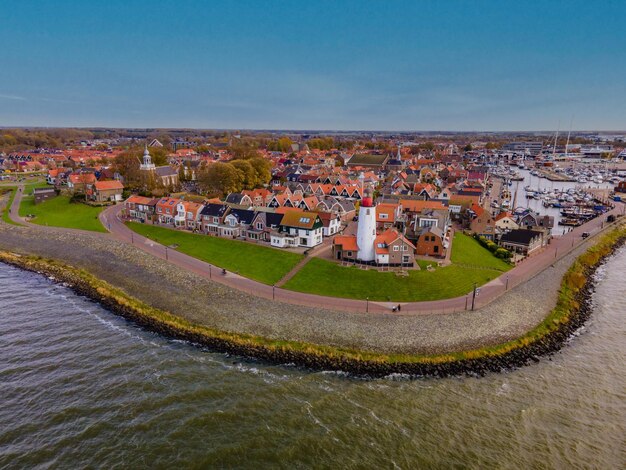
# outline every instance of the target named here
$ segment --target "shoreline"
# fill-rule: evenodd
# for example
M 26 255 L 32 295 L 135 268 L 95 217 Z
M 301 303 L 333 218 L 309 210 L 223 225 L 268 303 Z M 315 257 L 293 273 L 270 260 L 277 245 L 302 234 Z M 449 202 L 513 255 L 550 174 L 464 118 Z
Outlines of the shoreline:
M 600 265 L 626 242 L 626 230 L 617 228 L 600 237 L 599 241 L 576 258 L 561 280 L 557 304 L 540 324 L 517 339 L 492 346 L 444 354 L 391 354 L 295 341 L 276 340 L 242 333 L 229 333 L 197 324 L 141 301 L 84 270 L 42 257 L 15 254 L 0 250 L 0 261 L 29 271 L 45 274 L 56 282 L 63 282 L 76 293 L 87 297 L 111 311 L 147 329 L 171 338 L 179 339 L 207 347 L 213 351 L 258 359 L 275 364 L 292 364 L 314 370 L 331 370 L 348 372 L 359 376 L 380 377 L 395 374 L 442 377 L 462 374 L 483 375 L 487 372 L 498 372 L 526 365 L 561 349 L 575 331 L 583 325 L 591 314 L 590 301 L 594 288 L 593 274 Z

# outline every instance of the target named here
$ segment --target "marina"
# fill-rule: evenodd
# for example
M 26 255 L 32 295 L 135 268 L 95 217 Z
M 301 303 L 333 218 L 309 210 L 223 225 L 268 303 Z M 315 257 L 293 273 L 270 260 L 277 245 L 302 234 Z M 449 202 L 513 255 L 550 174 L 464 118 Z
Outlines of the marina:
M 546 178 L 543 173 L 536 169 L 502 166 L 494 167 L 493 175 L 502 179 L 503 183 L 500 198 L 491 203 L 492 209 L 499 209 L 509 210 L 518 215 L 531 211 L 541 214 L 554 217 L 554 226 L 551 233 L 557 236 L 566 233 L 571 227 L 580 225 L 586 221 L 605 212 L 607 208 L 605 199 L 616 184 L 621 181 L 620 177 L 605 175 L 593 166 L 589 167 L 563 170 L 566 175 L 578 175 L 578 180 L 568 181 L 556 181 Z M 591 175 L 591 179 L 587 179 L 587 175 Z

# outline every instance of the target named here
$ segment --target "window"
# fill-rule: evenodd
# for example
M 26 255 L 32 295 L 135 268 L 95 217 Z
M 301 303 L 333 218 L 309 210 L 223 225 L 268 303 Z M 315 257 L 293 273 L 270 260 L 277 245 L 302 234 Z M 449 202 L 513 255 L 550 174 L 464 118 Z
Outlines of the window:
M 388 214 L 380 213 L 382 214 L 379 214 L 380 219 L 388 219 Z
M 301 217 L 299 221 L 301 222 L 299 223 L 308 223 L 310 222 L 310 218 L 306 217 Z
M 256 226 L 257 230 L 261 230 L 263 229 L 263 225 L 262 222 L 257 222 Z
M 352 251 L 347 251 L 347 257 L 352 257 Z
M 398 246 L 394 246 L 393 249 L 393 251 L 399 251 L 399 247 Z
M 384 243 L 378 243 L 377 246 L 379 248 L 383 248 L 385 247 Z
M 219 223 L 219 218 L 217 217 L 213 217 L 213 222 L 215 223 Z

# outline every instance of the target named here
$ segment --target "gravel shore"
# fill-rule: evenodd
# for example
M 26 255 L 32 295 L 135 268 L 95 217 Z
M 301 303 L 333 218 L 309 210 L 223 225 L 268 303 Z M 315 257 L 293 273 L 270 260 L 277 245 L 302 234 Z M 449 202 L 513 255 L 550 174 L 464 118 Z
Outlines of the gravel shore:
M 259 335 L 274 339 L 292 340 L 387 353 L 413 353 L 430 354 L 451 352 L 498 344 L 519 337 L 543 320 L 556 303 L 557 293 L 562 276 L 577 256 L 588 247 L 583 245 L 531 280 L 511 290 L 480 310 L 453 314 L 415 315 L 349 313 L 298 306 L 261 299 L 210 281 L 164 262 L 136 248 L 101 235 L 46 227 L 18 227 L 0 223 L 0 250 L 52 258 L 86 270 L 144 302 L 199 324 L 226 331 Z

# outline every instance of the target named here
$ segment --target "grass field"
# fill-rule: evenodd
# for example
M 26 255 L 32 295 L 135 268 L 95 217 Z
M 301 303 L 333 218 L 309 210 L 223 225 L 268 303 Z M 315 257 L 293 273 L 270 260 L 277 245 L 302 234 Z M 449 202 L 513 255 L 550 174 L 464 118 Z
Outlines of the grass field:
M 471 237 L 457 232 L 453 240 L 452 265 L 444 267 L 436 267 L 433 272 L 425 269 L 428 264 L 436 266 L 436 261 L 417 260 L 422 270 L 409 270 L 409 276 L 399 276 L 394 273 L 379 272 L 372 270 L 364 270 L 357 267 L 344 267 L 326 260 L 315 259 L 306 264 L 284 287 L 292 290 L 330 296 L 363 299 L 369 296 L 370 300 L 417 301 L 425 301 L 451 298 L 463 295 L 471 291 L 475 283 L 479 286 L 485 284 L 511 268 L 509 264 L 495 257 Z
M 8 191 L 8 196 L 6 204 L 2 210 L 2 220 L 6 223 L 13 225 L 18 225 L 10 219 L 9 214 L 10 208 L 16 195 L 15 188 L 9 187 L 2 187 L 0 190 L 0 197 L 5 197 Z
M 480 245 L 480 243 L 472 237 L 464 234 L 460 232 L 456 232 L 453 239 L 451 259 L 452 262 L 467 265 L 478 266 L 502 271 L 506 271 L 510 269 L 511 265 L 503 260 L 494 256 L 489 250 Z
M 317 258 L 310 261 L 290 280 L 285 284 L 284 288 L 296 291 L 338 297 L 364 299 L 369 296 L 369 300 L 386 301 L 425 301 L 451 298 L 463 295 L 471 291 L 475 283 L 480 286 L 497 277 L 501 273 L 493 270 L 467 268 L 453 265 L 434 269 L 434 271 L 420 270 L 410 270 L 408 276 L 400 276 L 390 272 L 378 272 L 374 270 L 364 270 L 357 267 L 344 267 L 330 261 Z
M 177 250 L 204 261 L 233 272 L 237 272 L 241 275 L 268 284 L 274 284 L 278 281 L 295 266 L 302 257 L 301 255 L 272 248 L 235 240 L 196 234 L 160 227 L 131 222 L 127 225 L 137 233 L 165 245 L 178 245 Z
M 20 205 L 19 212 L 20 216 L 24 217 L 30 214 L 36 216 L 30 222 L 41 225 L 79 229 L 100 232 L 107 232 L 98 219 L 98 215 L 104 209 L 101 207 L 94 207 L 79 203 L 70 203 L 70 197 L 62 195 L 43 202 L 39 204 L 35 205 L 33 196 L 28 194 L 32 192 L 32 185 L 28 185 L 25 190 L 25 194 Z

